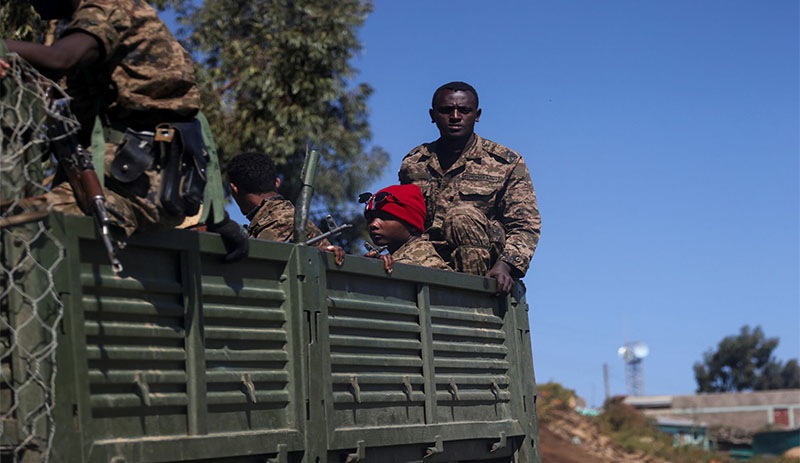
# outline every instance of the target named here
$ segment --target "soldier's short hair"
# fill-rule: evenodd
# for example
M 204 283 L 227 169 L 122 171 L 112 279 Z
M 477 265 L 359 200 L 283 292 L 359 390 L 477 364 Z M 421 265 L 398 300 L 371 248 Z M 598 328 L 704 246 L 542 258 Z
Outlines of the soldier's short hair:
M 260 152 L 243 152 L 234 157 L 227 165 L 228 178 L 241 192 L 257 194 L 275 191 L 276 177 L 276 170 L 274 162 L 267 154 Z
M 480 107 L 479 106 L 479 99 L 478 94 L 474 87 L 467 83 L 460 81 L 454 81 L 445 84 L 439 87 L 434 93 L 432 98 L 431 107 L 434 108 L 437 95 L 445 90 L 471 92 L 475 96 L 476 100 L 476 108 Z

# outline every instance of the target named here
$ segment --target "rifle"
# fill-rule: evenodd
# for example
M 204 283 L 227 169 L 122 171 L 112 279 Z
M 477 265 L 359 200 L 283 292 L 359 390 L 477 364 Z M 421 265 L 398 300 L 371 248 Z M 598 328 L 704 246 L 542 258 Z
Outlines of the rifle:
M 368 253 L 373 252 L 375 252 L 376 256 L 376 257 L 381 255 L 381 254 L 389 248 L 385 245 L 381 246 L 377 246 L 367 241 L 363 243 L 365 247 L 366 248 Z
M 337 226 L 335 221 L 332 216 L 328 215 L 325 220 L 329 230 L 326 232 L 307 240 L 303 244 L 311 246 L 320 241 L 329 237 L 336 236 L 342 233 L 342 231 L 348 228 L 352 228 L 352 224 L 345 224 Z
M 109 258 L 113 272 L 119 274 L 123 267 L 116 255 L 116 248 L 112 240 L 110 230 L 111 222 L 108 211 L 105 206 L 106 199 L 93 165 L 91 155 L 87 153 L 78 141 L 77 136 L 66 124 L 70 117 L 68 98 L 62 98 L 53 101 L 52 106 L 56 116 L 49 114 L 46 123 L 47 136 L 50 141 L 52 152 L 72 188 L 78 205 L 85 214 L 92 215 Z
M 307 224 L 311 200 L 313 193 L 313 185 L 316 177 L 319 158 L 319 154 L 315 149 L 307 153 L 301 175 L 302 179 L 302 185 L 300 195 L 296 204 L 294 220 L 294 236 L 297 243 L 310 246 L 318 242 L 331 236 L 336 236 L 346 229 L 353 226 L 350 224 L 344 224 L 339 227 L 330 215 L 325 218 L 329 231 L 326 232 L 305 241 Z

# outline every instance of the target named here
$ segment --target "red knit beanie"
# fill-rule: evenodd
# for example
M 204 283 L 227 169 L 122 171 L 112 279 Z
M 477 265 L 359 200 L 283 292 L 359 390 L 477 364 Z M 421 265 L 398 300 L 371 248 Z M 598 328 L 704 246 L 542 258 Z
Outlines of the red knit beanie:
M 420 189 L 417 185 L 411 184 L 393 185 L 382 189 L 373 195 L 366 201 L 365 212 L 366 217 L 369 211 L 383 211 L 411 225 L 420 231 L 424 231 L 424 223 L 426 215 L 426 205 Z

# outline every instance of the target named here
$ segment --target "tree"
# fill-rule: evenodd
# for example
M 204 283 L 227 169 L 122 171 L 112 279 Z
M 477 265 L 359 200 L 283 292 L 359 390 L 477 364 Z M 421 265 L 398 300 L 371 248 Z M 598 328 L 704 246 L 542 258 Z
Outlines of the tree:
M 367 100 L 373 90 L 365 83 L 354 85 L 349 81 L 355 73 L 349 61 L 362 47 L 355 32 L 372 9 L 372 2 L 360 0 L 206 0 L 199 7 L 181 0 L 172 0 L 178 12 L 181 24 L 188 28 L 187 46 L 200 64 L 199 76 L 203 91 L 203 108 L 214 128 L 223 161 L 242 150 L 262 150 L 274 159 L 282 175 L 282 194 L 294 200 L 299 192 L 300 171 L 308 146 L 317 149 L 322 157 L 314 193 L 339 221 L 359 222 L 362 210 L 355 206 L 355 199 L 388 163 L 388 154 L 380 148 L 368 147 L 371 135 L 367 119 Z
M 766 338 L 760 325 L 752 329 L 746 325 L 741 328 L 739 335 L 725 337 L 718 345 L 716 351 L 710 350 L 703 355 L 703 361 L 694 364 L 694 371 L 697 384 L 697 392 L 723 392 L 757 390 L 769 390 L 800 387 L 800 369 L 797 359 L 792 359 L 785 363 L 775 359 L 772 354 L 779 342 L 779 338 Z

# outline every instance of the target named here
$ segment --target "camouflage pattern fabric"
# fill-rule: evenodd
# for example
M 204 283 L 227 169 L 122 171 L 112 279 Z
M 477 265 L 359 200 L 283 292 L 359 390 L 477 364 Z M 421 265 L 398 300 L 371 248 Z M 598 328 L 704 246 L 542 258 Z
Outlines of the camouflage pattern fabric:
M 445 241 L 437 244 L 441 254 L 448 256 L 453 268 L 460 272 L 481 275 L 485 275 L 494 263 L 503 252 L 505 236 L 502 226 L 498 221 L 488 219 L 484 212 L 467 203 L 459 203 L 447 211 L 442 227 Z M 458 246 L 452 247 L 447 243 L 458 243 Z
M 395 262 L 400 263 L 414 265 L 443 270 L 452 270 L 447 264 L 439 255 L 431 242 L 420 237 L 413 237 L 391 254 Z
M 499 259 L 512 266 L 512 277 L 522 277 L 526 272 L 539 240 L 541 221 L 529 172 L 521 155 L 499 144 L 475 135 L 475 140 L 446 172 L 441 169 L 436 155 L 437 141 L 418 146 L 403 158 L 399 174 L 400 184 L 414 183 L 420 187 L 427 202 L 426 234 L 446 261 L 457 271 L 482 275 Z
M 67 91 L 73 98 L 73 111 L 86 132 L 91 130 L 98 104 L 102 101 L 101 112 L 111 123 L 140 130 L 151 130 L 160 122 L 189 119 L 197 113 L 199 106 L 199 91 L 196 85 L 193 63 L 189 54 L 174 37 L 152 7 L 142 0 L 83 0 L 64 31 L 64 35 L 77 32 L 88 33 L 97 39 L 102 58 L 87 68 L 79 68 L 67 76 Z
M 154 232 L 167 230 L 176 227 L 183 221 L 184 217 L 170 215 L 161 207 L 159 199 L 161 180 L 161 174 L 154 170 L 148 170 L 139 181 L 135 182 L 136 187 L 126 186 L 107 177 L 105 182 L 110 187 L 104 189 L 106 200 L 106 206 L 113 224 L 123 230 L 128 238 L 136 231 Z M 66 182 L 54 188 L 44 196 L 48 204 L 54 210 L 69 214 L 83 215 L 77 204 L 70 185 Z M 117 148 L 115 144 L 107 143 L 105 161 L 106 172 L 108 172 Z
M 194 117 L 199 107 L 199 91 L 196 85 L 192 60 L 158 16 L 154 9 L 142 0 L 82 0 L 62 35 L 79 32 L 88 33 L 98 40 L 102 58 L 89 66 L 76 69 L 67 76 L 67 92 L 72 98 L 71 107 L 82 127 L 79 140 L 87 147 L 97 113 L 118 131 L 127 128 L 152 131 L 160 122 L 184 120 Z M 152 167 L 139 179 L 129 184 L 122 184 L 105 175 L 107 205 L 113 222 L 129 236 L 135 231 L 158 231 L 173 228 L 183 222 L 184 216 L 172 216 L 161 207 L 159 199 L 161 175 Z M 69 185 L 63 184 L 44 196 L 47 202 L 56 210 L 68 213 L 80 214 Z M 107 138 L 105 149 L 104 171 L 108 173 L 117 149 L 117 140 Z
M 265 199 L 257 209 L 248 215 L 250 222 L 247 230 L 248 236 L 265 240 L 284 242 L 294 241 L 294 222 L 295 208 L 293 204 L 278 194 L 270 198 Z M 322 233 L 316 225 L 309 221 L 307 225 L 307 240 Z M 328 240 L 324 239 L 314 244 L 317 248 L 324 248 L 331 245 Z

